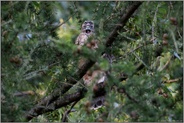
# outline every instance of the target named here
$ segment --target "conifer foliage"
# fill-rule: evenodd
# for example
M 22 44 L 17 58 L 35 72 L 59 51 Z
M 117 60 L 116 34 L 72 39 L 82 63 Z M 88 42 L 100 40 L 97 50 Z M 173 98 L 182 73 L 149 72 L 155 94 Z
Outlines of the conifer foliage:
M 93 2 L 77 1 L 71 1 L 67 2 L 59 1 L 45 1 L 1 1 L 1 122 L 18 122 L 22 121 L 43 122 L 144 122 L 146 121 L 151 122 L 172 121 L 183 122 L 183 19 L 183 1 L 177 1 L 153 2 L 151 1 L 138 2 L 132 1 L 110 1 L 106 2 L 98 1 Z M 95 88 L 86 87 L 81 77 L 96 69 L 106 71 L 107 77 L 107 81 L 104 88 L 106 92 L 104 106 L 96 110 L 91 110 L 89 107 Z M 94 52 L 87 47 L 77 47 L 74 42 L 80 32 L 81 24 L 86 20 L 93 20 L 95 27 L 95 37 L 99 42 L 99 48 Z M 78 68 L 78 63 L 82 57 L 86 59 L 84 66 Z M 102 57 L 103 53 L 107 54 L 106 58 Z

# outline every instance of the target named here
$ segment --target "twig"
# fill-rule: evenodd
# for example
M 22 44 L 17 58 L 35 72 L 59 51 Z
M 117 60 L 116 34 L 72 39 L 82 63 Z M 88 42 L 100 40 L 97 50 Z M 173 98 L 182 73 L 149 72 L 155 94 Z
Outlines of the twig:
M 69 21 L 69 19 L 75 14 L 71 15 L 71 17 L 70 17 L 65 21 L 61 23 L 52 29 L 51 29 L 50 33 L 51 33 L 64 24 L 68 21 Z
M 74 102 L 70 108 L 70 109 L 65 112 L 62 118 L 62 122 L 66 122 L 67 120 L 67 116 L 71 111 L 72 109 L 75 105 L 75 103 L 76 105 L 79 100 L 78 100 Z
M 177 81 L 182 80 L 182 78 L 178 78 L 176 79 L 175 79 L 164 81 L 166 83 L 170 83 L 179 82 Z
M 23 76 L 25 80 L 28 80 L 34 77 L 41 76 L 39 75 L 44 75 L 46 72 L 47 71 L 53 67 L 54 66 L 58 65 L 60 62 L 56 62 L 54 63 L 49 65 L 44 68 L 39 70 L 33 71 Z
M 15 96 L 21 96 L 34 95 L 36 93 L 32 91 L 24 91 L 22 92 L 17 92 L 12 95 Z
M 171 29 L 170 32 L 173 40 L 176 52 L 179 52 L 178 48 L 178 44 L 177 43 L 176 38 L 173 31 Z
M 181 39 L 183 38 L 181 35 L 180 31 L 178 30 L 177 29 L 178 34 Z
M 148 70 L 152 70 L 147 66 L 149 65 L 145 65 L 147 64 L 142 60 L 141 60 L 139 56 L 136 55 L 138 54 L 136 54 L 133 52 L 132 52 L 135 57 L 145 66 Z
M 13 22 L 11 18 L 10 20 L 6 21 L 8 22 L 2 21 L 1 27 L 5 26 L 5 25 Z
M 124 93 L 129 99 L 136 103 L 137 103 L 139 102 L 132 97 L 126 92 L 125 88 L 121 87 L 122 88 L 118 88 L 118 92 L 120 93 Z
M 173 57 L 171 56 L 164 66 L 161 68 L 157 70 L 160 71 L 161 71 L 167 68 L 170 62 Z
M 145 43 L 141 45 L 132 50 L 127 52 L 122 56 L 119 58 L 123 58 L 124 56 L 128 55 L 141 48 L 144 46 L 149 45 L 147 44 L 152 44 L 150 43 Z
M 155 33 L 154 29 L 155 31 L 155 27 L 157 20 L 157 16 L 158 8 L 160 7 L 160 3 L 158 3 L 155 13 L 152 23 L 152 38 L 154 38 L 154 31 Z

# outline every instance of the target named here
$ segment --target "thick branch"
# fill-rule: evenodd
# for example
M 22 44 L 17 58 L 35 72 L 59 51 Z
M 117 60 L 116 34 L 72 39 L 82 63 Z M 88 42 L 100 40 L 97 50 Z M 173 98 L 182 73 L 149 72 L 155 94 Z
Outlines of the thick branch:
M 53 102 L 53 103 L 48 106 L 47 107 L 38 105 L 33 108 L 26 114 L 26 119 L 24 120 L 28 121 L 26 120 L 31 120 L 32 118 L 44 113 L 56 110 L 57 109 L 67 105 L 75 101 L 78 101 L 83 98 L 86 91 L 87 90 L 81 89 L 83 90 L 80 90 L 74 93 L 65 95 L 64 96 L 59 98 Z
M 76 99 L 81 99 L 81 97 L 79 93 L 78 96 L 75 96 L 79 98 L 74 98 L 74 99 L 69 98 L 69 99 L 66 96 L 63 96 L 64 93 L 66 93 L 75 84 L 77 83 L 77 80 L 80 80 L 87 71 L 88 70 L 94 65 L 95 62 L 94 61 L 89 60 L 77 71 L 76 75 L 73 78 L 70 78 L 67 80 L 66 84 L 63 84 L 62 88 L 60 88 L 54 91 L 52 94 L 46 97 L 38 104 L 34 108 L 31 109 L 26 116 L 26 118 L 27 120 L 31 120 L 34 117 L 49 111 L 52 111 L 58 108 L 60 108 L 66 105 L 69 104 L 72 102 L 76 101 Z M 115 38 L 118 36 L 118 31 L 120 31 L 121 28 L 123 28 L 125 26 L 126 23 L 131 16 L 134 12 L 141 5 L 142 2 L 139 1 L 139 2 L 134 2 L 132 6 L 130 6 L 130 8 L 128 9 L 127 13 L 125 13 L 125 15 L 121 18 L 120 23 L 122 24 L 115 27 L 115 29 L 112 32 L 106 42 L 106 47 L 110 46 L 115 41 Z M 44 108 L 47 107 L 49 105 L 49 107 L 51 106 L 51 107 L 53 106 L 55 108 L 52 109 Z M 62 102 L 62 100 L 61 99 L 58 99 L 60 97 L 63 96 L 63 98 L 62 99 L 64 99 L 63 101 L 66 101 L 66 102 Z M 66 99 L 64 99 L 64 97 L 66 97 Z M 67 101 L 67 100 L 70 100 L 70 101 Z
M 90 67 L 92 67 L 95 62 L 89 60 L 80 68 L 79 69 L 76 73 L 75 77 L 74 75 L 75 79 L 71 77 L 72 78 L 68 78 L 68 81 L 63 84 L 61 88 L 57 89 L 50 95 L 44 98 L 38 105 L 46 106 L 53 102 L 54 101 L 61 96 L 63 96 L 63 94 L 69 90 L 73 85 L 77 83 L 77 80 L 80 80 L 84 75 Z
M 128 20 L 132 15 L 135 11 L 142 3 L 141 1 L 137 1 L 139 2 L 134 2 L 127 12 L 127 13 L 124 14 L 120 20 L 120 24 L 115 27 L 115 28 L 111 33 L 106 42 L 106 47 L 107 47 L 111 46 L 113 42 L 114 42 L 116 37 L 118 36 L 118 32 L 124 27 Z

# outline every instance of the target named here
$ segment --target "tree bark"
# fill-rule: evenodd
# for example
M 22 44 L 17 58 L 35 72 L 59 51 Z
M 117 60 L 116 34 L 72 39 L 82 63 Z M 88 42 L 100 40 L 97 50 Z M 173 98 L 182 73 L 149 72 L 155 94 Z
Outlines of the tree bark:
M 83 98 L 86 91 L 85 89 L 82 89 L 76 92 L 71 94 L 67 94 L 57 99 L 52 103 L 50 105 L 46 106 L 37 105 L 28 112 L 25 117 L 26 119 L 24 120 L 28 121 L 32 119 L 32 118 L 44 113 L 56 110 L 57 109 L 67 105 L 75 101 L 78 101 Z

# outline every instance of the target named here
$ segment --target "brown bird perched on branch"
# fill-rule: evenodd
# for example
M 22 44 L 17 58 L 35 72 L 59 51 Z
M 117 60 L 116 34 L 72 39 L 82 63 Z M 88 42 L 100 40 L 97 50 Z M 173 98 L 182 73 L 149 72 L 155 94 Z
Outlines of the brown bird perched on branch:
M 91 102 L 90 103 L 90 109 L 97 109 L 102 106 L 103 106 L 105 99 L 105 89 L 106 75 L 105 71 L 99 70 L 89 70 L 83 77 L 84 84 L 88 87 L 90 88 L 88 89 L 93 89 L 93 98 Z M 95 33 L 94 26 L 94 22 L 92 21 L 86 21 L 82 24 L 81 31 L 81 32 L 77 38 L 75 42 L 76 45 L 79 45 L 79 47 L 83 46 L 87 46 L 89 48 L 94 50 L 98 48 L 98 41 L 93 39 Z M 85 59 L 81 59 L 79 62 L 79 67 L 81 67 L 85 61 Z M 89 87 L 93 86 L 92 87 L 92 88 Z

